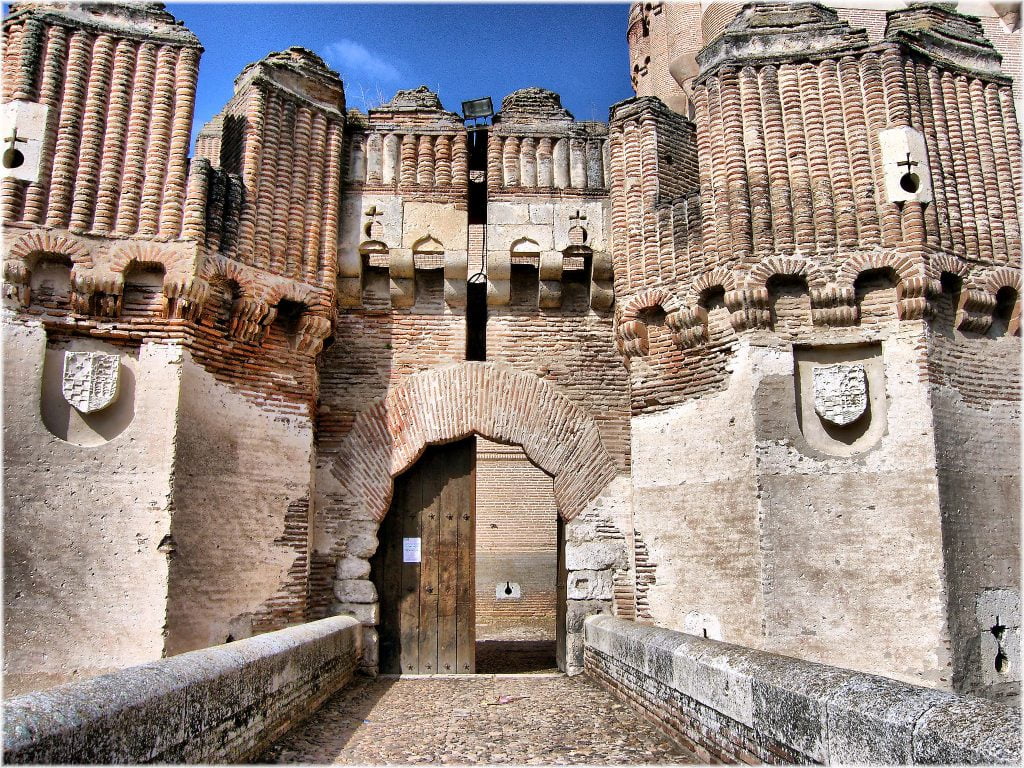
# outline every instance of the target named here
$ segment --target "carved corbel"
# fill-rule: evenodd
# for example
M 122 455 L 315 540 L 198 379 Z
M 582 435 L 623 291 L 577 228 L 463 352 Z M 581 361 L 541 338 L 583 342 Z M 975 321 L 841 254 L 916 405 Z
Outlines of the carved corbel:
M 413 254 L 411 249 L 390 249 L 389 256 L 389 269 L 391 305 L 396 308 L 411 307 L 415 302 L 415 270 Z
M 769 290 L 765 287 L 757 287 L 741 290 L 727 291 L 724 295 L 724 301 L 730 312 L 730 323 L 737 332 L 756 329 L 767 329 L 771 326 Z
M 666 316 L 666 323 L 673 332 L 673 340 L 682 348 L 691 348 L 707 342 L 709 337 L 708 330 L 708 313 L 706 308 L 699 305 L 692 309 L 681 309 Z
M 810 289 L 811 312 L 813 324 L 817 326 L 830 326 L 834 327 L 855 325 L 858 318 L 854 289 L 850 287 L 829 286 L 829 287 L 815 287 Z
M 169 276 L 164 281 L 163 289 L 165 317 L 169 319 L 183 319 L 195 322 L 200 316 L 210 291 L 210 287 L 207 281 L 197 277 L 173 278 Z
M 598 311 L 610 309 L 614 301 L 612 262 L 610 253 L 602 251 L 594 251 L 592 255 L 592 274 L 590 300 L 591 307 Z
M 897 297 L 897 313 L 900 320 L 917 320 L 931 317 L 934 313 L 934 306 L 930 299 L 941 293 L 941 284 L 937 281 L 922 277 L 912 277 L 901 280 L 896 287 Z
M 488 295 L 487 300 L 488 306 L 507 306 L 511 300 L 511 254 L 507 251 L 488 251 L 486 255 L 487 271 L 487 289 Z
M 465 307 L 467 302 L 468 255 L 466 251 L 445 252 L 444 277 L 444 296 L 446 304 L 451 307 Z
M 538 305 L 542 308 L 556 308 L 561 306 L 562 300 L 562 288 L 563 254 L 558 251 L 545 251 L 540 254 L 538 275 L 539 279 L 539 290 Z
M 252 343 L 262 343 L 267 331 L 277 314 L 277 310 L 264 301 L 243 295 L 236 300 L 232 309 L 229 325 L 229 334 L 243 342 Z
M 82 269 L 76 264 L 71 271 L 71 291 L 70 302 L 73 313 L 81 315 L 91 315 L 110 318 L 118 318 L 121 312 L 124 285 L 123 274 L 97 268 L 88 270 Z
M 322 348 L 324 340 L 332 333 L 332 323 L 330 318 L 319 315 L 304 312 L 299 319 L 297 331 L 292 341 L 293 348 L 300 352 L 307 353 L 314 355 L 318 354 Z
M 336 299 L 338 306 L 345 308 L 356 307 L 360 306 L 362 301 L 361 254 L 353 248 L 344 246 L 338 249 L 338 255 L 339 271 L 336 279 L 337 285 Z
M 996 297 L 987 292 L 974 289 L 966 289 L 961 292 L 960 306 L 956 318 L 956 326 L 960 331 L 982 334 L 987 333 L 992 324 L 997 303 Z
M 27 307 L 31 301 L 30 288 L 30 273 L 25 263 L 20 259 L 6 259 L 3 265 L 4 295 L 5 300 L 13 302 L 21 307 Z
M 646 356 L 649 351 L 649 338 L 646 324 L 639 319 L 620 322 L 618 326 L 618 333 L 620 350 L 623 356 L 627 357 Z

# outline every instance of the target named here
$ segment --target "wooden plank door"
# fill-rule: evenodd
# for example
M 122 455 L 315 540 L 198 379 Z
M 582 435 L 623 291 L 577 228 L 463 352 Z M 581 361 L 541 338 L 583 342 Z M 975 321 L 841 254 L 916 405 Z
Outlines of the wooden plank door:
M 380 672 L 389 673 L 422 674 L 449 673 L 472 673 L 475 669 L 474 549 L 475 545 L 475 438 L 427 449 L 414 467 L 396 479 L 392 505 L 380 529 L 378 551 L 371 563 L 372 578 L 377 586 L 380 602 Z M 419 557 L 415 557 L 416 541 Z

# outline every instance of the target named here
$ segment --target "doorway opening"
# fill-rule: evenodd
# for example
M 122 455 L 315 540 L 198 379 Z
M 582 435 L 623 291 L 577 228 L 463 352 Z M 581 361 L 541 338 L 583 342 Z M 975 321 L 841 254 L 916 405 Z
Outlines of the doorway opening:
M 477 506 L 475 599 L 477 672 L 484 673 L 554 672 L 558 669 L 556 644 L 559 633 L 559 551 L 561 523 L 553 492 L 553 479 L 532 463 L 521 448 L 477 437 L 476 502 Z
M 371 560 L 371 578 L 379 596 L 379 671 L 384 674 L 492 674 L 554 672 L 564 667 L 566 583 L 562 548 L 562 524 L 554 497 L 552 478 L 528 459 L 523 449 L 474 436 L 456 442 L 427 447 L 420 459 L 395 480 L 391 504 L 378 532 L 379 548 Z

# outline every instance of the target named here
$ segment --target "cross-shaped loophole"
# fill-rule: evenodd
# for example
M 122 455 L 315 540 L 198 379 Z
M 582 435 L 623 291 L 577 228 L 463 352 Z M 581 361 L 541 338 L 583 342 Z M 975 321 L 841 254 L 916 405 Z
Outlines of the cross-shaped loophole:
M 8 145 L 3 153 L 2 159 L 3 167 L 9 169 L 17 168 L 24 164 L 25 159 L 23 154 L 16 146 L 17 143 L 27 143 L 26 139 L 18 137 L 17 128 L 13 127 L 11 135 L 2 140 Z
M 999 616 L 996 616 L 995 624 L 989 630 L 996 640 L 997 644 L 997 651 L 994 665 L 997 672 L 1001 674 L 1007 674 L 1009 670 L 1009 658 L 1005 652 L 1002 644 L 1004 635 L 1007 627 L 1001 623 Z
M 374 237 L 374 225 L 380 223 L 379 220 L 384 213 L 374 205 L 372 205 L 363 212 L 370 220 L 364 225 L 364 231 L 367 237 Z
M 911 154 L 908 152 L 905 160 L 899 161 L 895 164 L 899 167 L 906 166 L 906 172 L 900 177 L 900 186 L 906 192 L 912 194 L 916 193 L 920 188 L 921 183 L 919 174 L 913 172 L 913 168 L 919 165 L 919 162 L 911 160 Z

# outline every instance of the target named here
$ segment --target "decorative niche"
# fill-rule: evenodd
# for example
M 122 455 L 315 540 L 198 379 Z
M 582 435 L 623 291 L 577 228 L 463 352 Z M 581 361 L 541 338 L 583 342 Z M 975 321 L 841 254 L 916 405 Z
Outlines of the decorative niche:
M 878 444 L 886 429 L 887 415 L 886 385 L 881 343 L 814 347 L 794 347 L 794 368 L 797 417 L 801 432 L 810 447 L 827 454 L 846 457 L 863 453 Z
M 63 441 L 83 447 L 95 447 L 107 443 L 125 431 L 135 418 L 135 394 L 139 355 L 137 347 L 120 347 L 92 339 L 53 338 L 48 340 L 43 367 L 43 378 L 40 390 L 40 413 L 43 423 L 49 432 Z

